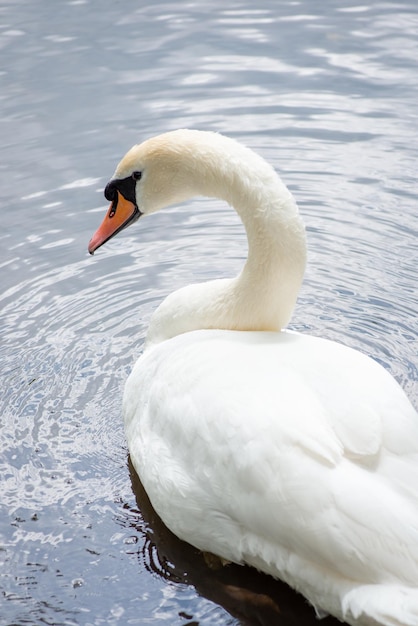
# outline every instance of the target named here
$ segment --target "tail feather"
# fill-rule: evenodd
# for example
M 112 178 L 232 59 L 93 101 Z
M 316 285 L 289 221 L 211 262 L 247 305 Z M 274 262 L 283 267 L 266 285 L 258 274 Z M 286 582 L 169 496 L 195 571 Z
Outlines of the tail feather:
M 353 589 L 344 596 L 342 604 L 344 618 L 347 622 L 370 626 L 374 625 L 393 626 L 418 626 L 418 589 L 387 584 L 388 585 L 365 585 Z

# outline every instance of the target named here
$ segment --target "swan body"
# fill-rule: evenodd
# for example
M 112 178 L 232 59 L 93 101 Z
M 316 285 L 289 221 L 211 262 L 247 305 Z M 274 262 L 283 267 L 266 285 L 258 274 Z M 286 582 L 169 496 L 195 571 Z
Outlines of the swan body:
M 287 582 L 320 610 L 354 625 L 418 626 L 418 415 L 400 387 L 385 369 L 368 357 L 338 343 L 284 330 L 293 310 L 303 276 L 306 253 L 305 232 L 294 200 L 272 168 L 259 156 L 229 138 L 207 132 L 182 130 L 155 137 L 131 149 L 120 163 L 105 192 L 112 206 L 89 245 L 90 253 L 138 217 L 195 195 L 223 198 L 236 209 L 246 228 L 249 248 L 247 261 L 238 277 L 184 287 L 170 295 L 153 314 L 144 351 L 126 382 L 123 407 L 127 440 L 132 461 L 156 511 L 175 534 L 200 549 L 237 563 L 246 563 Z

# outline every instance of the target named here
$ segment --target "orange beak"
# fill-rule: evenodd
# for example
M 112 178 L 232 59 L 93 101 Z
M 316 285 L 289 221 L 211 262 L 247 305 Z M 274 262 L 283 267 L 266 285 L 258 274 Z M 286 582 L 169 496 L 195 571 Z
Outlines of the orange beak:
M 115 198 L 112 202 L 103 221 L 89 242 L 88 250 L 91 255 L 102 245 L 126 227 L 138 219 L 141 214 L 139 210 L 135 204 L 125 199 L 121 193 L 117 190 Z

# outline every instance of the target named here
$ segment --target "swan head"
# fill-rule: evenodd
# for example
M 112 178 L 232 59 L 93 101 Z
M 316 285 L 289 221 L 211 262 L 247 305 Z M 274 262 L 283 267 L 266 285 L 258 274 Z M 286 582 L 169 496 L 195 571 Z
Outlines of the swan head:
M 207 142 L 209 136 L 221 137 L 215 133 L 187 130 L 178 130 L 154 137 L 138 145 L 133 146 L 120 161 L 112 178 L 106 186 L 104 194 L 110 206 L 102 223 L 89 242 L 88 249 L 91 255 L 103 244 L 143 215 L 150 214 L 167 206 L 181 202 L 195 195 L 215 195 L 210 192 L 208 163 L 199 169 L 199 161 L 196 156 L 202 144 L 202 135 Z

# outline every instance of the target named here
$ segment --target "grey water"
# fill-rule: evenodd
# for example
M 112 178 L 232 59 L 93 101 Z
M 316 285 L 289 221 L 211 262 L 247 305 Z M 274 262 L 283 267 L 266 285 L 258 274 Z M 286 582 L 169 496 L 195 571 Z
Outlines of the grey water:
M 167 130 L 188 127 L 224 132 L 257 150 L 276 167 L 297 199 L 308 230 L 309 264 L 291 328 L 346 343 L 374 357 L 394 375 L 418 406 L 417 310 L 418 158 L 418 6 L 415 0 L 389 2 L 273 0 L 115 2 L 111 0 L 3 0 L 0 4 L 0 334 L 0 624 L 100 625 L 153 624 L 198 626 L 253 624 L 316 624 L 315 614 L 302 598 L 283 585 L 248 568 L 233 566 L 218 570 L 209 568 L 197 551 L 173 538 L 155 515 L 129 463 L 121 416 L 122 385 L 141 349 L 151 312 L 169 292 L 190 282 L 237 274 L 246 256 L 244 229 L 231 209 L 216 201 L 197 199 L 140 221 L 89 258 L 86 246 L 107 208 L 102 192 L 119 159 L 132 144 Z

